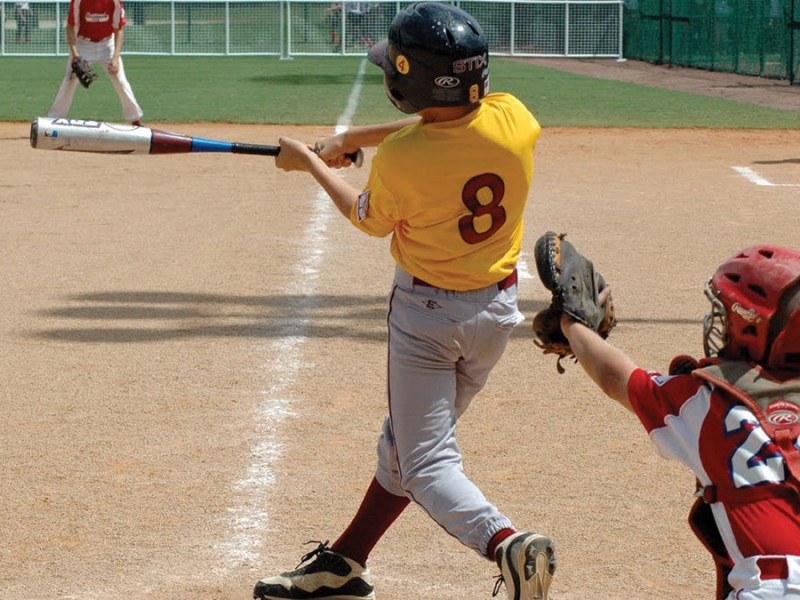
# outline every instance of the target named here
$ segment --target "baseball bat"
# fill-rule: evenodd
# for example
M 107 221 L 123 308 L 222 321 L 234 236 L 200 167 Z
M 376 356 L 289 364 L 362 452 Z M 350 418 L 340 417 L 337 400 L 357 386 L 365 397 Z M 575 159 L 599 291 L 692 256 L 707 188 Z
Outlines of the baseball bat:
M 165 131 L 148 127 L 91 120 L 57 119 L 42 117 L 36 117 L 32 119 L 30 131 L 30 144 L 35 149 L 58 150 L 114 154 L 163 154 L 209 152 L 277 156 L 281 146 L 273 145 L 240 143 L 203 138 Z M 363 150 L 345 155 L 358 167 L 363 165 Z

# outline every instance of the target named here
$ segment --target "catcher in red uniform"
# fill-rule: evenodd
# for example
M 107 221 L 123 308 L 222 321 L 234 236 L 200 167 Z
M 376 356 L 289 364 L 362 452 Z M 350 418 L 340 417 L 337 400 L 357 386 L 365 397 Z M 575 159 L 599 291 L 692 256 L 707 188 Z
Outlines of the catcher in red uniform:
M 720 265 L 704 289 L 712 305 L 704 321 L 705 358 L 699 361 L 686 356 L 677 356 L 666 375 L 641 369 L 628 356 L 606 342 L 598 333 L 564 313 L 561 317 L 562 330 L 580 364 L 604 393 L 638 415 L 660 454 L 686 464 L 698 478 L 697 498 L 690 514 L 691 528 L 712 554 L 717 568 L 717 599 L 722 600 L 800 599 L 800 344 L 800 251 L 769 245 L 748 247 Z

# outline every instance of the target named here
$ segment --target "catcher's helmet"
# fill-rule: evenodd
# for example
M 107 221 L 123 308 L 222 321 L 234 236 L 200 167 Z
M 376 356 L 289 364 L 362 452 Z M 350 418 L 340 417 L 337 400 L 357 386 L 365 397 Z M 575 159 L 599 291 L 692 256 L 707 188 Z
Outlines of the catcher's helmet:
M 712 306 L 704 321 L 704 347 L 706 356 L 718 356 L 734 360 L 747 360 L 774 369 L 800 370 L 800 252 L 776 246 L 759 245 L 741 251 L 720 266 L 704 288 Z
M 406 7 L 395 16 L 389 28 L 388 38 L 374 45 L 369 52 L 370 61 L 384 69 L 387 95 L 398 109 L 406 113 L 415 113 L 424 108 L 469 105 L 475 103 L 489 92 L 488 44 L 481 27 L 474 18 L 460 8 L 436 2 L 417 2 Z

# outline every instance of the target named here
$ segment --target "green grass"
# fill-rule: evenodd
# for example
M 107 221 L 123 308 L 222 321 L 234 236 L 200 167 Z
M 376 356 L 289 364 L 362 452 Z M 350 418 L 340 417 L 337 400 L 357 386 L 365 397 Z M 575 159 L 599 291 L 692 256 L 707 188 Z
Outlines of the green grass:
M 175 123 L 212 122 L 333 125 L 346 105 L 362 59 L 357 57 L 300 57 L 286 61 L 275 57 L 154 57 L 131 55 L 125 57 L 126 72 L 149 123 Z M 514 61 L 492 60 L 492 91 L 510 91 L 524 101 L 544 126 L 588 127 L 800 129 L 799 111 L 773 109 L 723 99 L 587 77 Z M 0 80 L 3 92 L 0 102 L 0 121 L 26 121 L 46 114 L 61 79 L 66 57 L 0 57 Z M 122 119 L 118 100 L 106 76 L 102 74 L 89 90 L 78 88 L 70 117 L 117 121 Z M 372 123 L 400 117 L 384 95 L 380 70 L 368 64 L 354 123 Z

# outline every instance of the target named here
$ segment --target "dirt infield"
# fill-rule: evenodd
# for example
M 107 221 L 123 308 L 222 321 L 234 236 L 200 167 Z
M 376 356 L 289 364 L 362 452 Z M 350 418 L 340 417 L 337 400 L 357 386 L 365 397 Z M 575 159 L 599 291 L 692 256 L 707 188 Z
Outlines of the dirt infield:
M 257 577 L 294 567 L 310 540 L 333 540 L 347 523 L 373 473 L 375 440 L 384 412 L 384 305 L 393 270 L 386 240 L 369 238 L 352 229 L 304 175 L 276 171 L 270 158 L 226 155 L 114 156 L 33 151 L 28 144 L 28 124 L 0 124 L 0 248 L 3 258 L 0 274 L 1 464 L 0 493 L 0 596 L 4 599 L 245 599 Z M 521 273 L 522 310 L 531 318 L 547 299 L 531 265 L 532 243 L 546 229 L 567 232 L 613 284 L 620 323 L 613 340 L 644 366 L 663 369 L 678 351 L 701 354 L 702 285 L 718 263 L 743 246 L 764 241 L 796 246 L 800 185 L 800 131 L 597 130 L 546 129 L 538 146 Z M 599 394 L 575 364 L 559 377 L 552 360 L 532 346 L 529 320 L 516 331 L 506 355 L 458 429 L 468 471 L 487 495 L 520 526 L 552 535 L 560 549 L 554 600 L 648 600 L 655 597 L 712 598 L 712 563 L 685 524 L 694 481 L 686 469 L 657 457 L 636 419 Z M 370 564 L 382 600 L 456 600 L 490 598 L 497 569 L 447 536 L 415 507 L 410 507 L 374 551 Z M 244 142 L 268 142 L 288 133 L 310 140 L 328 130 L 196 125 L 161 128 Z M 353 169 L 342 175 L 359 186 L 367 173 Z

